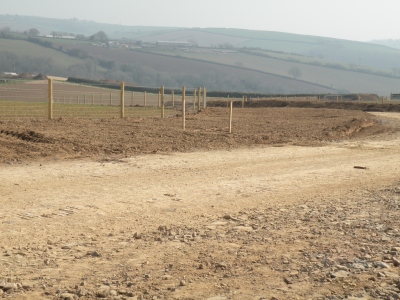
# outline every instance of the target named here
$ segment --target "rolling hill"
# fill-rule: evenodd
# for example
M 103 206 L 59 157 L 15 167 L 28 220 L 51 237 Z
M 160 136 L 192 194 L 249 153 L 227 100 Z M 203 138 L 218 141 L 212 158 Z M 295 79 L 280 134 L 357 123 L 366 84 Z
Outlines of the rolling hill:
M 361 92 L 387 95 L 400 89 L 400 50 L 381 45 L 328 38 L 276 32 L 217 28 L 179 28 L 112 25 L 74 19 L 64 20 L 20 16 L 0 15 L 0 29 L 6 27 L 22 32 L 36 27 L 43 35 L 55 31 L 67 34 L 83 34 L 88 36 L 102 30 L 112 39 L 124 47 L 100 47 L 89 41 L 48 38 L 39 38 L 51 44 L 50 48 L 23 40 L 0 39 L 0 71 L 6 71 L 3 66 L 12 67 L 10 63 L 1 58 L 2 53 L 13 53 L 18 56 L 18 70 L 32 72 L 32 68 L 23 65 L 24 60 L 32 64 L 28 57 L 39 59 L 48 58 L 54 68 L 47 67 L 46 72 L 58 72 L 52 75 L 83 77 L 95 79 L 105 79 L 122 80 L 139 85 L 154 86 L 163 85 L 176 88 L 186 84 L 188 87 L 205 86 L 212 90 L 224 90 L 271 93 L 336 93 Z M 188 42 L 195 46 L 185 48 L 157 46 L 157 41 Z M 299 72 L 295 77 L 288 71 L 294 68 Z

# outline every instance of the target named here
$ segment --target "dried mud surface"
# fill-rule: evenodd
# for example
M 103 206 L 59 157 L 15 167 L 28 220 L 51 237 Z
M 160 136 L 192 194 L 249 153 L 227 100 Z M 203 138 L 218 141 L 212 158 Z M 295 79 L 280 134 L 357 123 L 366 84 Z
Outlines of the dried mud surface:
M 199 150 L 228 149 L 266 145 L 290 144 L 295 145 L 320 145 L 326 142 L 351 139 L 373 134 L 393 131 L 388 126 L 384 126 L 369 114 L 359 111 L 305 108 L 235 108 L 233 114 L 232 134 L 229 134 L 229 111 L 225 108 L 209 108 L 199 114 L 187 115 L 186 131 L 182 130 L 181 117 L 163 119 L 155 118 L 101 119 L 97 120 L 83 119 L 67 119 L 63 118 L 51 121 L 43 119 L 0 120 L 0 162 L 11 163 L 35 159 L 96 158 L 116 156 L 120 157 L 141 154 L 164 152 L 183 152 Z
M 187 131 L 180 130 L 180 118 L 165 119 L 57 120 L 0 121 L 0 150 L 2 162 L 0 176 L 0 297 L 11 299 L 345 299 L 398 299 L 400 291 L 400 162 L 400 116 L 394 113 L 368 114 L 356 111 L 297 108 L 269 108 L 234 110 L 233 134 L 227 134 L 227 109 L 213 108 L 187 118 Z

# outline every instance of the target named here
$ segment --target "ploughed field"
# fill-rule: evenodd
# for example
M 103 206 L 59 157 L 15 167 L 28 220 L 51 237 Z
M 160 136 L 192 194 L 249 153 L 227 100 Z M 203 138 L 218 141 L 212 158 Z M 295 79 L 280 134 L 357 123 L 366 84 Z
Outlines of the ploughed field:
M 198 114 L 188 115 L 186 119 L 186 130 L 182 131 L 182 121 L 178 111 L 175 117 L 163 119 L 159 118 L 129 118 L 123 119 L 111 118 L 92 120 L 73 118 L 60 118 L 50 121 L 42 118 L 34 119 L 0 120 L 0 162 L 7 163 L 36 159 L 89 158 L 101 159 L 114 156 L 121 157 L 151 153 L 175 152 L 252 147 L 263 145 L 321 145 L 326 142 L 356 138 L 376 133 L 389 132 L 394 129 L 383 125 L 372 116 L 360 111 L 348 110 L 296 108 L 234 108 L 233 113 L 232 134 L 229 134 L 229 110 L 225 108 L 209 108 Z
M 170 118 L 83 119 L 73 118 L 0 120 L 0 292 L 0 297 L 12 299 L 344 299 L 397 299 L 400 289 L 400 233 L 399 229 L 400 205 L 400 119 L 398 113 L 367 113 L 355 110 L 310 108 L 233 108 L 232 134 L 228 133 L 228 108 L 214 107 L 187 116 L 185 132 L 179 115 Z

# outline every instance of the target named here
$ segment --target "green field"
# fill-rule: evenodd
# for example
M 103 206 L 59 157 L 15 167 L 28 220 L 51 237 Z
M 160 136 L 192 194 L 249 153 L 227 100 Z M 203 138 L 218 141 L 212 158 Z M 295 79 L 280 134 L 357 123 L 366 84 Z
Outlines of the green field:
M 374 93 L 387 96 L 393 91 L 400 89 L 400 78 L 394 78 L 339 69 L 303 63 L 301 61 L 310 62 L 305 58 L 295 56 L 288 56 L 297 59 L 301 62 L 292 61 L 283 55 L 285 54 L 276 55 L 280 58 L 258 56 L 240 52 L 235 53 L 217 54 L 210 51 L 188 52 L 175 50 L 161 49 L 152 49 L 152 53 L 158 53 L 162 55 L 168 55 L 176 57 L 192 59 L 197 61 L 212 62 L 218 64 L 228 65 L 237 69 L 231 72 L 240 72 L 241 69 L 250 69 L 285 77 L 290 77 L 288 70 L 294 66 L 300 69 L 302 74 L 299 80 L 321 85 L 331 87 L 343 92 L 363 93 L 362 92 Z
M 101 30 L 107 33 L 111 41 L 117 39 L 123 45 L 119 48 L 94 46 L 90 40 L 77 40 L 53 38 L 39 38 L 44 42 L 51 43 L 53 49 L 21 40 L 0 39 L 0 71 L 10 72 L 14 70 L 17 72 L 42 73 L 55 76 L 122 81 L 138 86 L 164 86 L 172 88 L 205 86 L 211 91 L 270 93 L 372 93 L 386 96 L 393 92 L 399 92 L 400 84 L 400 50 L 380 45 L 337 39 L 277 32 L 219 28 L 181 28 L 130 26 L 112 25 L 74 19 L 61 20 L 31 17 L 0 15 L 0 24 L 23 30 L 36 27 L 43 34 L 55 31 L 64 32 L 89 36 Z M 188 42 L 199 46 L 182 49 L 157 46 L 156 41 Z M 295 68 L 299 70 L 300 75 L 289 74 L 289 70 Z M 134 49 L 125 49 L 126 46 L 134 46 Z
M 116 118 L 120 117 L 120 107 L 116 106 L 68 104 L 54 103 L 53 106 L 53 118 L 65 117 L 80 118 Z M 44 102 L 28 102 L 6 101 L 0 101 L 0 118 L 48 118 L 48 103 Z M 124 113 L 125 117 L 161 117 L 161 108 L 153 107 L 126 106 L 124 109 Z M 170 117 L 175 116 L 177 112 L 175 109 L 170 107 L 171 108 L 165 108 L 165 116 Z
M 0 39 L 0 52 L 10 52 L 15 54 L 19 56 L 27 56 L 36 58 L 51 59 L 59 65 L 63 67 L 67 67 L 74 64 L 78 64 L 82 63 L 82 59 L 75 58 L 68 55 L 57 50 L 44 47 L 22 40 L 18 40 Z

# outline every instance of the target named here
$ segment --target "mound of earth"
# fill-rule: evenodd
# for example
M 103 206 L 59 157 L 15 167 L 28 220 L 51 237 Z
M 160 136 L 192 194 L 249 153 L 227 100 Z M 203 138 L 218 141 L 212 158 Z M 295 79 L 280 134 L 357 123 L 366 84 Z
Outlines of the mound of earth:
M 37 75 L 32 78 L 35 80 L 45 80 L 49 78 L 45 75 L 40 73 L 40 74 Z
M 88 119 L 67 119 L 47 120 L 43 119 L 5 120 L 0 122 L 0 161 L 8 163 L 43 158 L 65 158 L 114 156 L 125 157 L 139 154 L 163 152 L 184 152 L 197 150 L 228 149 L 261 145 L 319 145 L 330 141 L 350 139 L 387 132 L 394 130 L 377 122 L 373 116 L 360 111 L 284 107 L 286 108 L 255 108 L 235 109 L 233 113 L 233 134 L 228 133 L 228 110 L 224 108 L 209 108 L 197 114 L 187 116 L 186 131 L 182 131 L 181 116 L 171 118 L 111 119 L 92 120 Z
M 19 74 L 17 78 L 24 79 L 31 79 L 32 77 L 32 75 L 28 73 L 24 73 L 26 72 Z

